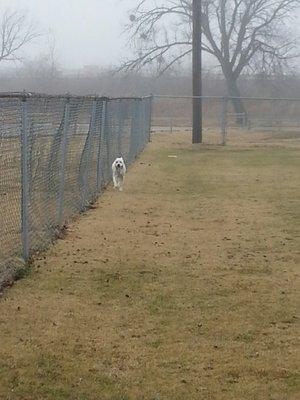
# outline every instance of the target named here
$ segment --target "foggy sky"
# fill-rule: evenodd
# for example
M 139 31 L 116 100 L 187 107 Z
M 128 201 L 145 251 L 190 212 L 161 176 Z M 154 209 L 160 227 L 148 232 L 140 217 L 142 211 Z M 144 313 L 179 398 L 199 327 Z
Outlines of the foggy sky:
M 38 31 L 45 33 L 41 37 L 35 40 L 34 44 L 28 45 L 21 54 L 26 59 L 34 58 L 41 54 L 47 54 L 54 37 L 55 41 L 55 56 L 61 68 L 76 69 L 86 65 L 94 65 L 109 66 L 116 65 L 131 54 L 129 49 L 126 45 L 126 36 L 121 34 L 128 19 L 127 11 L 137 4 L 137 0 L 0 0 L 0 7 L 8 6 L 12 10 L 17 8 L 27 10 L 28 14 L 36 24 Z M 298 35 L 300 35 L 299 23 L 295 22 L 298 29 Z M 50 30 L 51 34 L 47 34 Z
M 28 14 L 36 24 L 38 31 L 45 33 L 42 37 L 35 39 L 34 44 L 26 46 L 21 54 L 25 58 L 33 58 L 39 54 L 48 52 L 53 36 L 55 39 L 55 49 L 56 57 L 60 65 L 65 68 L 79 68 L 85 65 L 99 65 L 106 66 L 115 65 L 129 53 L 126 47 L 126 37 L 121 34 L 127 21 L 127 11 L 138 1 L 134 0 L 0 0 L 0 6 L 8 6 L 12 10 L 18 9 L 27 10 Z M 51 32 L 50 36 L 46 33 Z

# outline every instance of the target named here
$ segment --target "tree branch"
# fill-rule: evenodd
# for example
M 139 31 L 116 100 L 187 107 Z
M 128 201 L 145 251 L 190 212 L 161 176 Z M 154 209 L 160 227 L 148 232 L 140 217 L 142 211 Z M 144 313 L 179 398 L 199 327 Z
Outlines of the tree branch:
M 203 40 L 202 49 L 217 59 L 224 73 L 232 78 L 237 79 L 244 69 L 250 66 L 253 60 L 261 59 L 263 68 L 264 59 L 274 62 L 288 59 L 295 56 L 293 42 L 282 34 L 278 34 L 285 26 L 292 13 L 300 4 L 300 0 L 202 0 L 202 18 Z M 162 71 L 173 65 L 178 60 L 189 54 L 192 39 L 192 0 L 141 0 L 131 13 L 131 22 L 125 29 L 130 35 L 130 41 L 138 53 L 137 57 L 124 63 L 121 69 L 140 68 L 157 59 L 160 64 L 162 58 L 166 58 Z M 176 56 L 173 51 L 177 50 Z
M 18 11 L 11 12 L 7 10 L 2 14 L 0 33 L 0 61 L 5 61 L 20 60 L 20 57 L 18 55 L 19 50 L 23 48 L 27 44 L 39 36 L 41 35 L 36 32 L 35 28 L 32 23 L 28 22 L 26 14 L 24 12 Z

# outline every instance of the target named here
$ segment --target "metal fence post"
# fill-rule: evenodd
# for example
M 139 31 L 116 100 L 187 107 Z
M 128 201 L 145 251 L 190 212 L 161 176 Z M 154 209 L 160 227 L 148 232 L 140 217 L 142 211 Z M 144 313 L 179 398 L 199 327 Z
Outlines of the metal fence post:
M 137 100 L 137 122 L 136 137 L 135 154 L 135 158 L 139 152 L 141 139 L 142 131 L 143 116 L 142 105 L 142 99 L 138 99 L 140 100 Z
M 170 120 L 170 133 L 173 134 L 173 118 L 171 115 Z
M 145 145 L 145 140 L 147 132 L 147 108 L 146 110 L 147 103 L 147 99 L 142 99 L 142 123 L 141 136 L 140 147 L 139 151 L 143 151 L 141 150 L 144 149 Z
M 228 99 L 227 97 L 223 97 L 221 101 L 221 131 L 222 141 L 221 143 L 223 146 L 226 145 L 227 133 L 227 113 Z
M 21 229 L 22 251 L 23 260 L 28 261 L 29 257 L 29 192 L 28 149 L 28 116 L 27 99 L 25 94 L 21 102 Z
M 148 142 L 151 142 L 151 135 L 152 121 L 153 105 L 154 96 L 151 94 L 149 98 L 150 99 L 149 108 L 148 113 L 149 111 L 149 119 L 148 123 L 149 125 L 148 130 L 149 128 L 148 137 Z
M 84 209 L 87 203 L 89 178 L 90 166 L 91 151 L 92 145 L 92 139 L 94 138 L 95 130 L 96 115 L 97 107 L 97 101 L 95 98 L 92 103 L 91 115 L 90 120 L 90 126 L 87 139 L 86 159 L 85 170 L 83 176 L 83 189 L 82 204 L 82 208 Z
M 120 98 L 118 101 L 118 125 L 117 140 L 118 156 L 121 156 L 122 154 L 122 141 L 123 123 L 123 117 L 122 106 L 122 102 Z
M 103 176 L 101 154 L 102 140 L 105 130 L 106 110 L 106 100 L 102 99 L 101 121 L 101 125 L 100 132 L 98 152 L 97 159 L 97 193 L 99 193 L 101 189 L 101 183 Z
M 108 129 L 112 127 L 110 127 L 108 122 L 109 114 L 109 100 L 106 100 L 106 104 L 105 111 L 104 119 L 103 132 L 105 140 L 107 153 L 106 156 L 106 172 L 105 183 L 106 185 L 110 178 L 111 166 L 111 162 L 114 160 L 111 160 L 112 152 L 113 151 L 112 146 L 113 134 L 112 129 Z
M 70 100 L 68 97 L 65 105 L 64 118 L 63 133 L 61 153 L 61 159 L 59 171 L 59 185 L 58 204 L 57 225 L 62 227 L 63 221 L 64 197 L 65 191 L 65 173 L 67 156 L 68 138 L 69 131 L 70 109 Z
M 138 118 L 139 114 L 137 108 L 137 99 L 133 99 L 132 101 L 131 108 L 131 123 L 130 138 L 129 151 L 128 158 L 130 163 L 134 160 L 136 151 L 136 142 L 137 144 L 136 138 L 137 140 Z

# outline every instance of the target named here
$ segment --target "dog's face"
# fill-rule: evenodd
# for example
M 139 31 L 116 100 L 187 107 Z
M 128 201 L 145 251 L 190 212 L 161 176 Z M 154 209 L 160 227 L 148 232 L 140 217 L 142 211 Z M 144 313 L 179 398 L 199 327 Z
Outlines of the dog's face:
M 123 158 L 117 158 L 115 161 L 115 166 L 116 170 L 120 170 L 119 171 L 123 169 L 124 167 L 124 162 Z

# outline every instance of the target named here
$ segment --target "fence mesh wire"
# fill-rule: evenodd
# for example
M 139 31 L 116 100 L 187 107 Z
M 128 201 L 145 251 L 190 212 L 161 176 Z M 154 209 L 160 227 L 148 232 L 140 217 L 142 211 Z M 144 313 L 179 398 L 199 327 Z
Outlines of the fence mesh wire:
M 12 279 L 23 259 L 28 257 L 35 251 L 46 248 L 63 226 L 77 214 L 87 208 L 98 196 L 111 179 L 111 164 L 116 157 L 122 155 L 127 165 L 132 163 L 145 146 L 149 139 L 151 119 L 151 98 L 110 99 L 106 98 L 49 96 L 34 95 L 28 96 L 12 95 L 0 98 L 0 216 L 0 287 Z
M 243 98 L 215 97 L 203 96 L 202 101 L 203 129 L 203 142 L 207 144 L 244 143 L 255 144 L 275 144 L 279 142 L 291 143 L 300 140 L 300 99 L 258 98 Z M 186 132 L 191 135 L 192 127 L 192 110 L 193 98 L 186 96 L 155 96 L 155 100 L 153 106 L 152 129 L 153 133 L 166 132 Z

